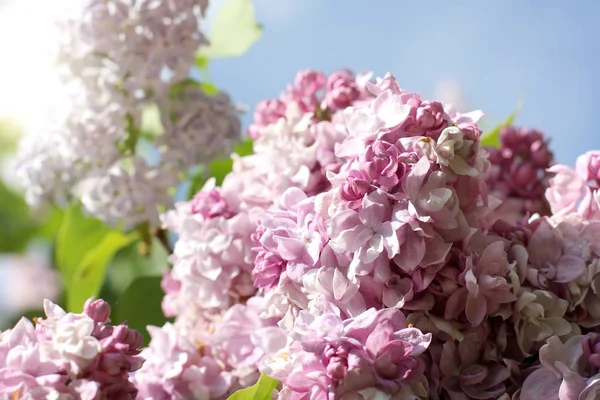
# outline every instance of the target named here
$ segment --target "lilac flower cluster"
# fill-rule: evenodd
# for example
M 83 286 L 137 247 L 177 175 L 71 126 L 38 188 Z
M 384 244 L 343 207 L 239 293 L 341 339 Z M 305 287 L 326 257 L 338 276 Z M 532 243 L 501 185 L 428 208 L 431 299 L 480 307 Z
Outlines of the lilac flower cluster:
M 315 71 L 301 71 L 280 98 L 261 102 L 249 131 L 256 147 L 253 155 L 234 158 L 234 168 L 219 188 L 211 181 L 189 202 L 180 203 L 161 218 L 165 227 L 179 235 L 172 257 L 173 269 L 165 273 L 163 311 L 176 322 L 152 330 L 153 341 L 145 354 L 148 360 L 134 378 L 144 399 L 224 399 L 236 390 L 253 385 L 261 371 L 282 382 L 277 399 L 422 399 L 481 400 L 594 399 L 599 386 L 600 264 L 600 159 L 595 151 L 580 156 L 575 169 L 554 164 L 546 141 L 538 131 L 505 126 L 499 150 L 481 148 L 480 110 L 462 114 L 444 104 L 401 89 L 391 74 L 375 80 L 343 70 L 327 76 Z
M 326 176 L 327 171 L 337 171 L 343 163 L 334 153 L 334 146 L 346 136 L 340 108 L 363 101 L 370 95 L 365 88 L 368 76 L 356 76 L 343 69 L 328 77 L 317 71 L 300 71 L 293 84 L 278 99 L 265 102 L 257 107 L 255 121 L 248 133 L 254 137 L 254 155 L 234 158 L 233 172 L 226 177 L 220 188 L 211 179 L 191 201 L 176 204 L 175 209 L 162 216 L 163 227 L 179 235 L 170 260 L 174 268 L 165 273 L 162 285 L 166 295 L 163 301 L 164 315 L 177 318 L 170 330 L 197 346 L 197 357 L 213 357 L 221 367 L 223 380 L 228 383 L 227 393 L 253 384 L 259 376 L 258 367 L 266 356 L 285 344 L 287 336 L 276 326 L 280 312 L 261 296 L 256 297 L 257 290 L 252 273 L 255 259 L 253 238 L 261 216 L 276 203 L 288 187 L 298 187 L 311 193 L 318 193 L 329 185 Z M 149 388 L 161 380 L 160 375 L 144 367 L 138 374 L 140 387 Z M 190 398 L 181 392 L 166 389 L 167 398 Z M 164 350 L 154 356 L 161 358 Z M 145 393 L 152 389 L 140 389 Z
M 35 324 L 23 317 L 15 327 L 0 334 L 0 393 L 3 399 L 56 399 L 72 400 L 135 399 L 138 391 L 130 379 L 130 373 L 140 369 L 144 360 L 139 356 L 142 337 L 138 332 L 130 329 L 125 325 L 109 326 L 110 306 L 102 300 L 89 299 L 84 306 L 84 313 L 78 314 L 67 313 L 58 306 L 47 300 L 43 303 L 46 317 L 35 319 Z
M 491 194 L 503 202 L 495 211 L 499 219 L 513 224 L 535 214 L 545 216 L 551 213 L 550 207 L 544 195 L 548 182 L 553 173 L 549 170 L 553 163 L 553 155 L 542 133 L 531 129 L 506 126 L 501 129 L 500 134 L 501 146 L 497 148 L 488 148 L 489 158 L 492 165 L 487 177 L 487 183 Z
M 291 186 L 308 192 L 317 193 L 327 187 L 326 172 L 339 170 L 342 161 L 334 153 L 334 146 L 345 137 L 340 111 L 334 104 L 347 104 L 363 102 L 368 96 L 365 87 L 367 79 L 363 76 L 354 77 L 348 70 L 334 72 L 328 79 L 324 74 L 314 71 L 300 71 L 292 85 L 277 99 L 261 103 L 257 108 L 255 122 L 248 131 L 254 138 L 254 155 L 234 158 L 233 172 L 226 177 L 221 187 L 215 187 L 214 180 L 209 180 L 190 202 L 182 202 L 162 217 L 164 227 L 179 235 L 171 260 L 174 269 L 166 273 L 163 285 L 166 295 L 163 306 L 166 315 L 178 318 L 176 325 L 194 327 L 193 321 L 208 319 L 221 314 L 231 306 L 254 295 L 256 291 L 252 274 L 255 259 L 253 238 L 260 218 L 282 195 Z
M 197 49 L 206 42 L 198 24 L 208 5 L 206 0 L 156 1 L 108 1 L 86 0 L 69 5 L 56 24 L 59 39 L 55 54 L 56 68 L 63 85 L 64 106 L 52 115 L 48 132 L 32 132 L 21 144 L 17 165 L 30 203 L 36 205 L 51 201 L 63 203 L 71 196 L 79 199 L 88 213 L 110 224 L 124 222 L 127 229 L 144 222 L 159 224 L 159 206 L 171 206 L 172 198 L 166 194 L 179 184 L 181 173 L 200 162 L 205 162 L 230 150 L 233 141 L 239 138 L 241 131 L 238 113 L 224 92 L 208 97 L 200 84 L 188 79 Z M 144 136 L 144 111 L 151 107 L 158 108 L 163 132 L 156 137 Z M 143 152 L 143 144 L 152 151 Z

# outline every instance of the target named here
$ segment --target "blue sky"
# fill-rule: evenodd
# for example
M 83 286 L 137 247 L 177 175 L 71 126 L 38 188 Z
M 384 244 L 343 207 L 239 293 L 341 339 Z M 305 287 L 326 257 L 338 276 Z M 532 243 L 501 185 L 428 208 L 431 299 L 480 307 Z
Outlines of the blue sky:
M 313 68 L 329 72 L 340 67 L 347 67 L 356 71 L 371 70 L 379 76 L 391 71 L 404 88 L 422 93 L 425 98 L 432 98 L 437 84 L 442 80 L 454 80 L 459 82 L 470 105 L 488 112 L 492 121 L 499 122 L 511 113 L 521 98 L 524 104 L 516 123 L 541 129 L 550 137 L 555 154 L 561 163 L 573 164 L 578 155 L 590 149 L 600 149 L 600 130 L 596 126 L 597 93 L 600 88 L 600 24 L 596 21 L 600 11 L 600 2 L 590 1 L 421 1 L 384 0 L 367 2 L 354 0 L 254 0 L 257 18 L 265 27 L 263 38 L 241 58 L 214 60 L 211 66 L 211 78 L 220 87 L 230 92 L 236 101 L 252 106 L 262 99 L 277 96 L 298 69 Z M 244 119 L 247 124 L 252 116 L 250 112 Z

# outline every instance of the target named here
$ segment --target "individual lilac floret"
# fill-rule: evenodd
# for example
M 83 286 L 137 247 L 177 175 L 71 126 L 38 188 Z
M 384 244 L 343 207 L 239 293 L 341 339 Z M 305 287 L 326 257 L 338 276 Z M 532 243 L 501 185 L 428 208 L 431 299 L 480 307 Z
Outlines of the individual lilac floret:
M 249 136 L 254 139 L 260 136 L 260 132 L 261 128 L 277 122 L 280 118 L 284 118 L 286 113 L 286 104 L 282 100 L 276 99 L 267 99 L 257 104 L 255 108 L 253 124 L 249 127 L 248 132 Z
M 448 341 L 444 343 L 439 364 L 441 376 L 441 386 L 450 400 L 477 399 L 496 399 L 506 392 L 505 382 L 510 376 L 509 369 L 488 355 L 485 349 L 487 338 L 482 328 L 468 335 L 458 344 L 453 341 Z
M 0 337 L 0 394 L 16 396 L 15 398 L 64 398 L 72 398 L 90 400 L 106 399 L 135 400 L 138 391 L 129 378 L 131 372 L 138 370 L 143 365 L 143 358 L 139 356 L 142 339 L 140 334 L 124 325 L 114 326 L 109 325 L 110 306 L 102 300 L 89 299 L 85 305 L 83 314 L 66 313 L 63 309 L 47 300 L 44 304 L 46 318 L 36 319 L 36 327 L 29 321 L 22 318 L 13 330 L 4 331 Z M 38 397 L 45 395 L 51 397 Z
M 190 203 L 190 209 L 193 214 L 200 214 L 203 218 L 208 219 L 219 217 L 231 218 L 234 214 L 226 199 L 222 194 L 220 188 L 216 187 L 214 178 L 210 178 L 201 191 L 196 193 Z
M 342 69 L 331 74 L 327 79 L 326 87 L 327 91 L 325 98 L 325 102 L 330 109 L 333 110 L 343 109 L 349 106 L 361 96 L 354 76 L 350 71 Z
M 491 244 L 477 257 L 471 255 L 467 257 L 465 269 L 459 276 L 458 282 L 462 286 L 452 294 L 447 303 L 445 317 L 449 319 L 455 319 L 464 310 L 467 319 L 475 326 L 481 324 L 486 317 L 493 315 L 498 311 L 501 305 L 516 301 L 517 297 L 512 292 L 512 285 L 507 280 L 509 265 L 503 242 L 499 241 Z

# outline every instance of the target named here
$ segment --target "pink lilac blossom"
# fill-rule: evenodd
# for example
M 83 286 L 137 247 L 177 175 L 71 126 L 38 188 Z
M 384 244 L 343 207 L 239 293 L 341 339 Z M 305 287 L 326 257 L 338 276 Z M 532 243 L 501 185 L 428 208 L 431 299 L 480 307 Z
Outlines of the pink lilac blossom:
M 337 315 L 331 312 L 316 316 L 305 311 L 301 312 L 290 333 L 293 342 L 288 344 L 288 350 L 296 349 L 297 353 L 285 359 L 283 351 L 270 359 L 264 368 L 265 372 L 281 380 L 291 393 L 286 394 L 287 398 L 300 399 L 304 398 L 319 399 L 340 398 L 371 389 L 376 389 L 389 395 L 395 395 L 414 384 L 418 385 L 418 378 L 424 367 L 418 356 L 425 351 L 431 340 L 430 334 L 425 335 L 415 328 L 409 328 L 403 315 L 400 311 L 392 309 L 382 310 L 370 309 L 355 318 L 344 321 Z
M 255 141 L 255 155 L 236 160 L 240 170 L 245 170 L 254 185 L 259 182 L 260 194 L 268 205 L 289 187 L 298 187 L 310 195 L 319 193 L 329 185 L 325 175 L 327 171 L 337 171 L 342 163 L 335 154 L 334 147 L 347 135 L 340 112 L 348 106 L 364 101 L 372 96 L 364 87 L 365 74 L 356 76 L 346 70 L 339 70 L 327 77 L 319 71 L 305 70 L 298 73 L 292 84 L 281 94 L 280 99 L 269 99 L 257 106 L 253 123 L 248 129 L 248 133 Z M 280 154 L 287 154 L 287 158 L 282 158 Z
M 139 356 L 142 339 L 140 334 L 124 325 L 113 326 L 109 325 L 110 306 L 105 302 L 91 298 L 85 304 L 83 314 L 66 313 L 63 309 L 48 300 L 44 302 L 45 318 L 35 319 L 35 325 L 23 317 L 13 329 L 7 330 L 0 335 L 0 394 L 14 398 L 55 398 L 92 400 L 112 398 L 117 399 L 135 399 L 139 391 L 130 380 L 130 373 L 140 369 L 145 359 Z
M 148 348 L 144 349 L 141 355 L 147 360 L 142 368 L 134 374 L 133 380 L 139 390 L 138 399 L 147 400 L 184 400 L 225 399 L 230 386 L 231 377 L 223 369 L 213 357 L 204 354 L 204 349 L 197 347 L 186 338 L 177 332 L 173 325 L 167 324 L 161 328 L 152 326 L 148 327 L 152 339 Z
M 550 180 L 550 186 L 546 191 L 546 197 L 551 207 L 553 214 L 559 217 L 564 217 L 571 213 L 575 212 L 585 219 L 592 220 L 600 219 L 600 183 L 597 165 L 600 158 L 600 152 L 596 151 L 591 151 L 580 156 L 577 160 L 575 169 L 562 165 L 555 165 L 548 170 L 555 175 Z
M 164 226 L 179 235 L 170 259 L 173 269 L 165 273 L 163 284 L 166 296 L 163 302 L 163 310 L 167 316 L 175 316 L 185 313 L 186 308 L 196 308 L 211 312 L 224 310 L 242 298 L 252 296 L 255 290 L 250 279 L 252 265 L 251 236 L 254 226 L 247 213 L 234 213 L 226 199 L 211 179 L 192 201 L 177 203 L 176 209 L 163 216 Z
M 598 374 L 598 334 L 589 334 L 585 336 L 573 336 L 563 343 L 557 336 L 552 336 L 540 350 L 539 354 L 541 366 L 525 379 L 520 396 L 521 400 L 545 399 L 572 400 L 570 399 L 591 400 L 600 397 L 600 374 Z
M 510 376 L 509 370 L 500 362 L 490 357 L 484 350 L 488 334 L 482 328 L 469 334 L 458 344 L 453 341 L 448 341 L 443 344 L 439 364 L 441 380 L 441 386 L 450 400 L 475 399 L 496 399 L 506 392 L 505 382 Z
M 549 149 L 548 141 L 541 132 L 532 129 L 507 126 L 501 129 L 500 136 L 501 146 L 497 148 L 488 148 L 491 167 L 487 175 L 487 183 L 491 194 L 503 201 L 502 205 L 496 210 L 499 218 L 506 219 L 513 223 L 533 214 L 550 215 L 550 207 L 544 195 L 545 191 L 549 186 L 549 180 L 552 175 L 548 170 L 554 164 L 553 155 Z
M 600 183 L 598 153 L 590 152 L 580 158 L 575 169 L 554 165 L 547 142 L 538 131 L 509 127 L 502 129 L 500 149 L 482 149 L 479 122 L 483 112 L 459 113 L 450 106 L 401 89 L 393 75 L 374 80 L 342 69 L 329 76 L 309 70 L 300 72 L 279 99 L 261 102 L 249 131 L 254 139 L 254 155 L 233 158 L 233 170 L 217 188 L 212 181 L 189 202 L 180 203 L 163 218 L 164 226 L 179 235 L 171 260 L 175 266 L 163 278 L 165 313 L 177 320 L 152 336 L 178 336 L 195 345 L 177 350 L 147 352 L 153 363 L 166 369 L 176 364 L 174 355 L 165 364 L 160 357 L 175 352 L 196 355 L 212 366 L 203 369 L 222 390 L 211 393 L 204 377 L 199 379 L 202 394 L 209 398 L 220 398 L 255 382 L 260 371 L 280 380 L 283 386 L 273 396 L 283 399 L 513 400 L 534 398 L 595 399 L 600 355 L 597 335 L 600 318 L 600 222 L 595 203 Z M 173 387 L 153 375 L 158 388 Z M 200 364 L 197 360 L 181 369 Z
M 214 331 L 208 339 L 208 343 L 215 358 L 225 366 L 225 370 L 231 374 L 233 388 L 244 388 L 252 385 L 258 380 L 260 373 L 257 367 L 262 364 L 266 356 L 275 352 L 287 344 L 287 335 L 276 325 L 277 319 L 261 317 L 265 304 L 265 299 L 261 297 L 252 297 L 244 304 L 237 304 L 228 309 L 214 325 Z

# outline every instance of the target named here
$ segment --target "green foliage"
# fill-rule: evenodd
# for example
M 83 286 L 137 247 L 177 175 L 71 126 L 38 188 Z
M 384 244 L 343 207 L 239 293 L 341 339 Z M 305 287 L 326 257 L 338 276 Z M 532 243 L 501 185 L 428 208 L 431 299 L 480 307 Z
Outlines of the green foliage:
M 207 82 L 200 82 L 195 80 L 191 78 L 189 78 L 173 86 L 172 87 L 170 93 L 171 98 L 176 98 L 181 95 L 182 91 L 186 88 L 190 86 L 198 86 L 206 95 L 211 96 L 219 93 L 219 89 L 211 83 Z
M 492 147 L 499 148 L 501 144 L 500 139 L 500 132 L 503 127 L 507 126 L 512 125 L 518 114 L 520 110 L 521 106 L 520 103 L 515 110 L 503 121 L 494 128 L 483 135 L 481 139 L 482 146 L 487 147 Z
M 228 398 L 228 400 L 270 400 L 273 390 L 279 386 L 279 381 L 269 377 L 265 374 L 261 374 L 260 378 L 256 384 L 248 388 L 236 391 L 235 393 Z
M 196 67 L 200 69 L 202 73 L 207 74 L 208 74 L 209 59 L 207 57 L 197 54 L 196 56 L 195 63 Z
M 79 205 L 74 205 L 66 210 L 58 232 L 56 244 L 56 265 L 63 279 L 66 292 L 66 307 L 68 311 L 80 312 L 85 301 L 89 297 L 98 295 L 104 281 L 107 266 L 118 250 L 128 245 L 136 239 L 137 233 L 124 234 L 119 230 L 107 228 L 100 220 L 84 216 Z
M 144 337 L 143 345 L 147 346 L 150 340 L 150 336 L 145 328 L 149 325 L 160 327 L 170 320 L 162 314 L 161 304 L 164 294 L 160 286 L 161 280 L 161 276 L 143 276 L 135 279 L 128 287 L 114 306 L 111 316 L 111 320 L 115 324 L 126 322 L 130 328 L 138 330 Z
M 113 295 L 117 296 L 114 300 L 118 299 L 135 279 L 141 276 L 161 276 L 162 272 L 168 264 L 168 254 L 158 239 L 154 239 L 151 248 L 151 252 L 146 256 L 142 256 L 139 251 L 140 242 L 138 241 L 132 243 L 125 247 L 117 253 L 110 265 L 107 272 L 105 286 L 101 295 L 107 301 L 114 303 L 113 299 L 109 300 L 109 296 L 105 296 L 105 291 L 110 291 Z
M 126 127 L 126 133 L 122 140 L 117 143 L 119 149 L 123 155 L 135 154 L 135 152 L 138 141 L 142 134 L 142 131 L 137 127 L 133 116 L 129 113 L 125 115 Z
M 220 10 L 214 21 L 209 37 L 210 44 L 200 49 L 198 55 L 197 66 L 206 65 L 208 59 L 241 56 L 261 37 L 263 28 L 255 19 L 254 7 L 251 0 L 227 0 Z
M 199 169 L 195 175 L 191 177 L 190 187 L 188 193 L 188 199 L 193 197 L 204 185 L 208 177 L 215 177 L 217 186 L 221 184 L 228 173 L 232 172 L 233 163 L 233 159 L 230 157 L 226 158 L 220 158 L 211 162 L 207 169 Z M 251 139 L 247 139 L 237 144 L 234 148 L 234 153 L 243 156 L 249 155 L 253 153 L 253 143 Z
M 0 252 L 20 252 L 24 250 L 30 240 L 36 233 L 41 223 L 33 218 L 28 206 L 25 202 L 22 197 L 17 194 L 0 182 Z
M 212 84 L 208 82 L 200 82 L 200 87 L 203 91 L 203 92 L 209 96 L 213 96 L 219 93 L 219 89 L 215 86 Z

